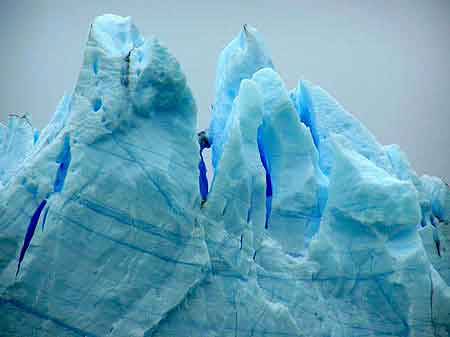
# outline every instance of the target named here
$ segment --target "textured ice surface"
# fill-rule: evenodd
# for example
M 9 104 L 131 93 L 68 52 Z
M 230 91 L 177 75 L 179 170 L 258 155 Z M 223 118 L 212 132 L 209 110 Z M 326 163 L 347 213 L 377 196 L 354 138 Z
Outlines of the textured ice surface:
M 16 172 L 25 158 L 31 151 L 34 143 L 38 135 L 33 129 L 27 115 L 21 115 L 11 114 L 9 116 L 7 125 L 0 124 L 0 187 L 6 183 Z
M 217 69 L 216 92 L 210 129 L 198 135 L 196 129 L 196 106 L 179 63 L 158 40 L 144 40 L 128 18 L 106 15 L 96 18 L 90 30 L 79 79 L 73 91 L 63 97 L 50 123 L 37 136 L 26 117 L 11 116 L 8 126 L 0 126 L 0 331 L 2 336 L 315 336 L 450 336 L 450 189 L 440 178 L 416 175 L 397 145 L 381 146 L 367 129 L 320 87 L 305 81 L 289 92 L 273 67 L 266 47 L 256 29 L 246 26 L 222 52 Z M 213 181 L 208 185 L 203 155 L 211 143 L 214 173 Z

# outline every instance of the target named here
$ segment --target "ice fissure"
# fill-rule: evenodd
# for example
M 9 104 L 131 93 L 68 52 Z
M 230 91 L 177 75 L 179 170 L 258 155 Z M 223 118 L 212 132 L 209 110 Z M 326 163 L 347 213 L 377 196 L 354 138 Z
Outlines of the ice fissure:
M 71 159 L 70 146 L 70 137 L 67 133 L 64 137 L 62 149 L 56 161 L 59 165 L 56 175 L 54 186 L 54 192 L 61 192 L 62 188 L 63 188 L 65 179 L 68 171 Z
M 444 337 L 450 335 L 450 187 L 439 178 L 416 174 L 397 145 L 381 146 L 372 134 L 321 87 L 302 79 L 293 90 L 288 90 L 273 63 L 259 31 L 248 25 L 221 52 L 218 63 L 210 128 L 197 133 L 197 107 L 180 64 L 157 39 L 144 40 L 130 19 L 107 14 L 96 18 L 90 28 L 80 75 L 72 92 L 63 96 L 49 124 L 41 131 L 33 129 L 30 115 L 10 115 L 7 126 L 0 125 L 0 329 L 2 336 L 106 336 L 110 337 L 225 336 L 304 336 L 331 337 L 372 336 Z M 206 152 L 210 148 L 212 160 L 212 180 L 208 182 Z M 40 221 L 43 231 L 35 231 Z
M 200 160 L 198 165 L 199 171 L 199 187 L 202 205 L 206 202 L 209 188 L 208 184 L 207 169 L 203 156 L 203 152 L 206 148 L 210 148 L 210 144 L 207 136 L 205 131 L 198 132 L 198 140 L 200 148 L 199 152 Z
M 21 264 L 25 256 L 25 254 L 27 250 L 28 249 L 32 239 L 42 211 L 46 205 L 47 201 L 45 198 L 38 206 L 32 216 L 26 231 L 22 247 L 20 251 L 20 253 L 17 266 L 16 276 L 16 278 L 19 273 Z
M 269 168 L 267 162 L 266 155 L 264 151 L 260 129 L 258 127 L 258 136 L 257 140 L 258 148 L 259 153 L 261 162 L 265 171 L 266 191 L 265 196 L 266 194 L 265 209 L 266 210 L 265 217 L 265 227 L 267 230 L 270 217 L 271 210 L 272 204 L 272 182 Z

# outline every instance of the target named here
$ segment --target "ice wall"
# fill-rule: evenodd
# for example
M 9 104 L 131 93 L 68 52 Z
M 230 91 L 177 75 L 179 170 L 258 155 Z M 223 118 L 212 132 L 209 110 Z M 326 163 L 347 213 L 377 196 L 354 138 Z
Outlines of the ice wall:
M 289 92 L 275 69 L 259 32 L 247 25 L 222 52 L 217 69 L 216 94 L 210 129 L 197 136 L 195 103 L 179 63 L 157 39 L 144 40 L 130 19 L 106 14 L 97 18 L 91 26 L 79 79 L 73 91 L 62 98 L 52 120 L 37 138 L 25 120 L 14 118 L 8 128 L 0 127 L 0 311 L 0 330 L 4 336 L 126 336 L 450 336 L 450 189 L 440 178 L 416 175 L 397 145 L 381 146 L 367 129 L 320 87 L 305 81 Z M 211 145 L 214 173 L 208 192 L 201 152 Z

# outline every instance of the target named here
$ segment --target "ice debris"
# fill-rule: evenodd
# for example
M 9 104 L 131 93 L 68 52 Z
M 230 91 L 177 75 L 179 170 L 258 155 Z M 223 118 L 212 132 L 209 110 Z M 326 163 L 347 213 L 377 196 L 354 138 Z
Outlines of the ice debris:
M 0 329 L 2 336 L 305 336 L 450 336 L 450 189 L 440 178 L 416 175 L 397 145 L 381 146 L 369 131 L 320 87 L 303 80 L 289 92 L 274 67 L 259 32 L 247 25 L 220 55 L 210 129 L 196 134 L 196 106 L 179 63 L 157 39 L 144 40 L 129 18 L 105 15 L 96 18 L 90 29 L 81 71 L 74 90 L 63 97 L 50 123 L 40 132 L 33 130 L 27 116 L 11 116 L 7 126 L 0 125 Z M 203 153 L 211 146 L 214 179 L 209 185 Z M 41 222 L 43 231 L 35 231 Z

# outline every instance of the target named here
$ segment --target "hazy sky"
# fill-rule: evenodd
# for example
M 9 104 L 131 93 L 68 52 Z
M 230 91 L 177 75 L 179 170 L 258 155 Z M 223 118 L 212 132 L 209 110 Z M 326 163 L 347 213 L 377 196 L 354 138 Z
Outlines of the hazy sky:
M 338 99 L 344 107 L 358 117 L 383 144 L 396 143 L 401 146 L 418 172 L 436 175 L 450 179 L 450 0 L 344 1 L 247 1 L 177 1 L 173 0 L 145 1 L 43 1 L 0 0 L 0 37 L 1 41 L 0 84 L 0 119 L 3 123 L 10 112 L 31 112 L 34 124 L 40 129 L 47 123 L 63 93 L 72 89 L 77 79 L 89 26 L 95 16 L 106 12 L 131 17 L 145 37 L 156 36 L 166 44 L 182 65 L 199 107 L 199 128 L 206 128 L 209 123 L 209 106 L 212 101 L 216 61 L 220 51 L 238 32 L 244 22 L 253 25 L 262 33 L 272 54 L 274 63 L 289 88 L 294 87 L 299 79 L 307 79 L 321 86 Z

